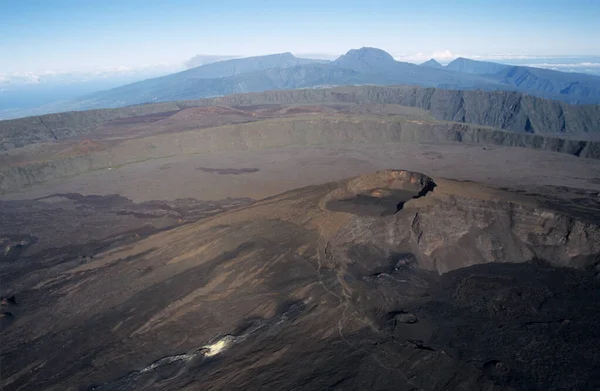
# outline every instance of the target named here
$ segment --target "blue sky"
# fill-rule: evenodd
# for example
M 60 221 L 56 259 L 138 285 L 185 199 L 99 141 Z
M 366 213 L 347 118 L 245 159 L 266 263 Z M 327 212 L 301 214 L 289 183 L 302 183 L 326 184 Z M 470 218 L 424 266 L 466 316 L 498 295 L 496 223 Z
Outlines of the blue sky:
M 352 48 L 371 46 L 382 48 L 397 57 L 476 55 L 600 55 L 600 0 L 513 0 L 491 1 L 458 0 L 364 1 L 261 0 L 245 1 L 220 0 L 216 1 L 93 0 L 0 0 L 0 73 L 56 71 L 78 71 L 108 68 L 180 63 L 197 54 L 220 54 L 255 55 L 279 52 L 341 54 Z

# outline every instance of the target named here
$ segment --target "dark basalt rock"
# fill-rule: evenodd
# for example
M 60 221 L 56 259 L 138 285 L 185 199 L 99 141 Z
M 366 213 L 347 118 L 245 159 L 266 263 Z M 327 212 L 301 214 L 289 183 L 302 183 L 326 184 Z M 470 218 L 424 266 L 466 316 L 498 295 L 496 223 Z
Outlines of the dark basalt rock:
M 126 240 L 128 233 L 116 232 L 113 245 L 80 243 L 94 249 L 94 258 L 81 263 L 82 248 L 64 245 L 53 251 L 32 246 L 18 260 L 0 263 L 7 305 L 2 305 L 0 386 L 6 390 L 70 389 L 109 390 L 254 389 L 449 390 L 590 390 L 600 388 L 597 374 L 600 367 L 600 280 L 596 277 L 600 250 L 596 220 L 573 213 L 567 197 L 561 211 L 538 195 L 525 195 L 468 182 L 449 181 L 403 170 L 387 170 L 339 182 L 296 190 L 221 213 L 208 213 L 188 224 L 163 227 L 139 238 Z M 423 196 L 407 200 L 399 212 L 385 215 L 331 210 L 330 203 L 375 192 L 393 197 L 395 190 Z M 117 214 L 100 199 L 66 195 L 55 202 L 74 202 L 101 216 L 111 229 L 136 216 Z M 39 221 L 31 230 L 45 244 L 49 233 Z M 113 207 L 151 208 L 116 198 Z

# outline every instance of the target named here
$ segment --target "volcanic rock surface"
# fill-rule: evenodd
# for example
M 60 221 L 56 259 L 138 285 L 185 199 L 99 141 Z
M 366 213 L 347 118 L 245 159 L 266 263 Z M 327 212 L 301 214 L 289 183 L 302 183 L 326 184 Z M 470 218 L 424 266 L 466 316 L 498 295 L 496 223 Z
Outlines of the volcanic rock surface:
M 53 235 L 41 212 L 34 218 L 41 222 L 3 237 L 2 280 L 2 388 L 6 390 L 273 389 L 530 390 L 599 389 L 600 360 L 600 279 L 599 199 L 585 193 L 585 205 L 576 200 L 583 195 L 566 188 L 553 192 L 554 197 L 438 178 L 402 170 L 386 170 L 342 181 L 306 187 L 257 201 L 234 200 L 195 208 L 201 211 L 182 223 L 168 219 L 186 217 L 186 210 L 167 205 L 135 204 L 121 198 L 103 201 L 68 194 L 29 202 L 22 210 L 41 208 L 43 202 L 74 216 L 84 205 L 107 222 L 120 220 L 123 227 L 129 226 L 121 218 L 146 219 L 156 229 L 136 238 L 124 228 L 115 232 L 111 246 L 88 247 L 85 255 L 64 236 Z M 2 210 L 3 221 L 11 221 L 10 212 L 21 206 Z

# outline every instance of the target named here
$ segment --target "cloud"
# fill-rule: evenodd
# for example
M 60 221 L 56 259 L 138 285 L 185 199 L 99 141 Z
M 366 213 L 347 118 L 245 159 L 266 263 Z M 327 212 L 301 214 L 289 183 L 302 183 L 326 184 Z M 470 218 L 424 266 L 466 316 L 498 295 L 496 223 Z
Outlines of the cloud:
M 540 62 L 535 63 L 519 64 L 520 65 L 539 68 L 547 69 L 564 72 L 571 72 L 584 73 L 592 75 L 600 76 L 600 62 L 595 62 L 583 61 L 585 62 L 567 63 L 562 63 Z
M 157 64 L 155 65 L 143 65 L 134 68 L 132 67 L 120 66 L 76 72 L 71 72 L 47 70 L 36 72 L 16 72 L 0 74 L 0 85 L 10 85 L 14 86 L 23 85 L 48 84 L 71 84 L 98 80 L 119 78 L 124 79 L 140 80 L 146 78 L 155 77 L 183 70 L 182 65 Z M 131 83 L 131 80 L 126 81 Z
M 460 56 L 454 54 L 450 51 L 449 50 L 445 50 L 445 51 L 438 52 L 434 52 L 432 56 L 434 58 L 437 60 L 452 60 Z
M 334 60 L 340 57 L 343 54 L 321 53 L 301 52 L 297 53 L 293 53 L 296 57 L 305 58 L 323 60 Z
M 561 68 L 581 68 L 583 69 L 600 67 L 600 56 L 571 56 L 549 55 L 503 54 L 463 54 L 455 53 L 450 50 L 440 50 L 442 51 L 411 53 L 396 53 L 392 56 L 398 61 L 409 62 L 419 64 L 433 58 L 444 65 L 455 59 L 461 57 L 482 61 L 488 61 L 519 65 L 560 69 Z
M 32 72 L 16 72 L 14 73 L 10 73 L 0 74 L 0 84 L 5 85 L 22 84 L 20 85 L 40 84 L 40 75 Z
M 466 56 L 453 53 L 449 50 L 444 50 L 442 51 L 437 51 L 428 53 L 424 53 L 420 52 L 415 54 L 407 54 L 405 53 L 392 55 L 398 61 L 408 62 L 415 63 L 421 63 L 433 58 L 442 63 L 451 61 L 459 57 L 468 57 Z
M 578 63 L 536 63 L 526 64 L 526 66 L 544 67 L 551 68 L 591 68 L 600 67 L 600 63 L 588 62 L 582 62 Z

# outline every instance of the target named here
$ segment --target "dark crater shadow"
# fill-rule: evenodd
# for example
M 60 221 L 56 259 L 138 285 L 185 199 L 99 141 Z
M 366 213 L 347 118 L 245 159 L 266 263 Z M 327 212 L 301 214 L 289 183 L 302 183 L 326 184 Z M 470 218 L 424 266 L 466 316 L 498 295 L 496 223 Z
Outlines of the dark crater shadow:
M 337 200 L 330 200 L 325 206 L 329 211 L 349 213 L 361 216 L 381 216 L 392 215 L 399 211 L 407 201 L 419 197 L 419 193 L 414 191 L 402 190 L 387 190 L 386 195 L 381 197 L 371 195 L 359 194 L 352 198 Z
M 325 209 L 335 212 L 341 212 L 353 214 L 360 216 L 383 216 L 392 215 L 400 211 L 408 201 L 422 197 L 433 191 L 436 186 L 435 182 L 429 178 L 419 178 L 421 182 L 420 186 L 413 175 L 422 175 L 420 174 L 413 174 L 409 177 L 403 178 L 394 177 L 395 172 L 391 172 L 388 179 L 384 177 L 379 179 L 380 187 L 369 187 L 345 198 L 335 198 L 326 202 Z
M 436 186 L 436 184 L 432 181 L 428 181 L 422 189 L 414 196 L 410 199 L 416 199 L 424 196 L 433 191 Z M 403 209 L 404 205 L 408 200 L 404 201 L 400 201 L 396 206 L 396 213 Z

